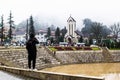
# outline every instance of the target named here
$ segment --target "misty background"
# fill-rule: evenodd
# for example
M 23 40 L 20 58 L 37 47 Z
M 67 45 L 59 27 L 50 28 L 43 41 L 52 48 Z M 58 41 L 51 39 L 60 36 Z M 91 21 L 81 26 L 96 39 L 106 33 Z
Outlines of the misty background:
M 83 23 L 84 19 L 89 18 L 87 19 L 91 19 L 94 22 L 99 22 L 107 26 L 108 27 L 111 25 L 120 21 L 120 14 L 119 7 L 120 9 L 119 0 L 0 0 L 0 15 L 4 14 L 4 23 L 7 23 L 7 21 L 10 11 L 11 10 L 13 17 L 14 22 L 17 28 L 18 27 L 24 27 L 23 24 L 25 24 L 27 19 L 32 15 L 33 16 L 34 24 L 37 29 L 40 28 L 40 29 L 45 28 L 52 26 L 58 27 L 62 28 L 67 25 L 67 19 L 68 19 L 70 15 L 76 20 L 77 29 L 81 30 L 81 29 L 86 26 Z

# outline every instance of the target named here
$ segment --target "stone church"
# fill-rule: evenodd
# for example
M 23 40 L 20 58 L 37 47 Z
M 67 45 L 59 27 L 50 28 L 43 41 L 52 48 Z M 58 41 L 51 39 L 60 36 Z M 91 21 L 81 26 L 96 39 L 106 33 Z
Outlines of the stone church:
M 66 30 L 67 28 L 67 32 L 65 36 L 65 42 L 72 43 L 77 43 L 78 41 L 78 36 L 79 34 L 77 30 L 76 29 L 76 22 L 74 18 L 70 16 L 67 21 L 67 25 Z

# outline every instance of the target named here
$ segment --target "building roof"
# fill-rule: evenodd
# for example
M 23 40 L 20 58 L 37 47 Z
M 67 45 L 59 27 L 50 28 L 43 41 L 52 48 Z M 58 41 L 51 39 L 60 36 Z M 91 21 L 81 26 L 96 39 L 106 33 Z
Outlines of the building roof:
M 82 32 L 81 32 L 77 30 L 76 29 L 75 33 L 80 36 L 83 36 Z
M 64 37 L 66 38 L 70 38 L 68 37 L 73 38 L 75 38 L 71 35 L 67 35 L 67 36 Z
M 67 21 L 68 22 L 76 22 L 74 18 L 70 16 Z
M 47 34 L 47 30 L 39 30 L 35 33 L 39 34 L 37 33 L 43 34 Z

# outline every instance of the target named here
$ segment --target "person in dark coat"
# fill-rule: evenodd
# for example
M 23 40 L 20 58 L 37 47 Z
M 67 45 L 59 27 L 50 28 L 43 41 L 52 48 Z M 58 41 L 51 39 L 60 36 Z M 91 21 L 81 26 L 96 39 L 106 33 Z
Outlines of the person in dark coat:
M 30 34 L 30 38 L 27 42 L 26 44 L 26 48 L 28 52 L 28 66 L 30 70 L 31 68 L 31 62 L 32 64 L 32 69 L 35 69 L 36 59 L 37 52 L 36 45 L 37 44 L 39 44 L 39 41 L 35 38 L 34 34 Z

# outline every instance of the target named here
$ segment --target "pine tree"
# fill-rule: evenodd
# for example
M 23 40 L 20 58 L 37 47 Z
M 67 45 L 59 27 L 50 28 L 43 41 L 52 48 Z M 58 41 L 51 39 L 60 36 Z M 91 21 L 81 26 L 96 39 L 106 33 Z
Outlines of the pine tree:
M 57 41 L 57 43 L 59 43 L 60 31 L 59 27 L 58 26 L 55 32 L 55 37 Z
M 3 18 L 3 14 L 1 17 L 1 44 L 3 45 L 4 33 L 3 35 L 4 31 L 4 24 L 3 20 L 4 22 Z
M 67 30 L 65 26 L 61 31 L 63 38 L 67 32 Z
M 62 30 L 61 28 L 61 31 L 60 31 L 62 35 L 63 36 L 59 35 L 61 36 L 60 41 L 63 42 L 64 40 L 65 35 L 67 32 L 67 30 L 65 26 Z
M 35 34 L 35 31 L 33 18 L 34 17 L 30 16 L 30 20 L 29 27 L 29 35 L 32 34 L 36 35 Z
M 47 37 L 50 37 L 51 35 L 51 31 L 50 27 L 48 27 L 47 32 Z
M 11 43 L 12 37 L 12 28 L 14 28 L 14 20 L 13 22 L 12 17 L 13 19 L 12 14 L 10 10 L 10 14 L 8 20 L 10 21 L 8 22 L 10 26 L 8 33 L 8 37 L 9 37 Z

